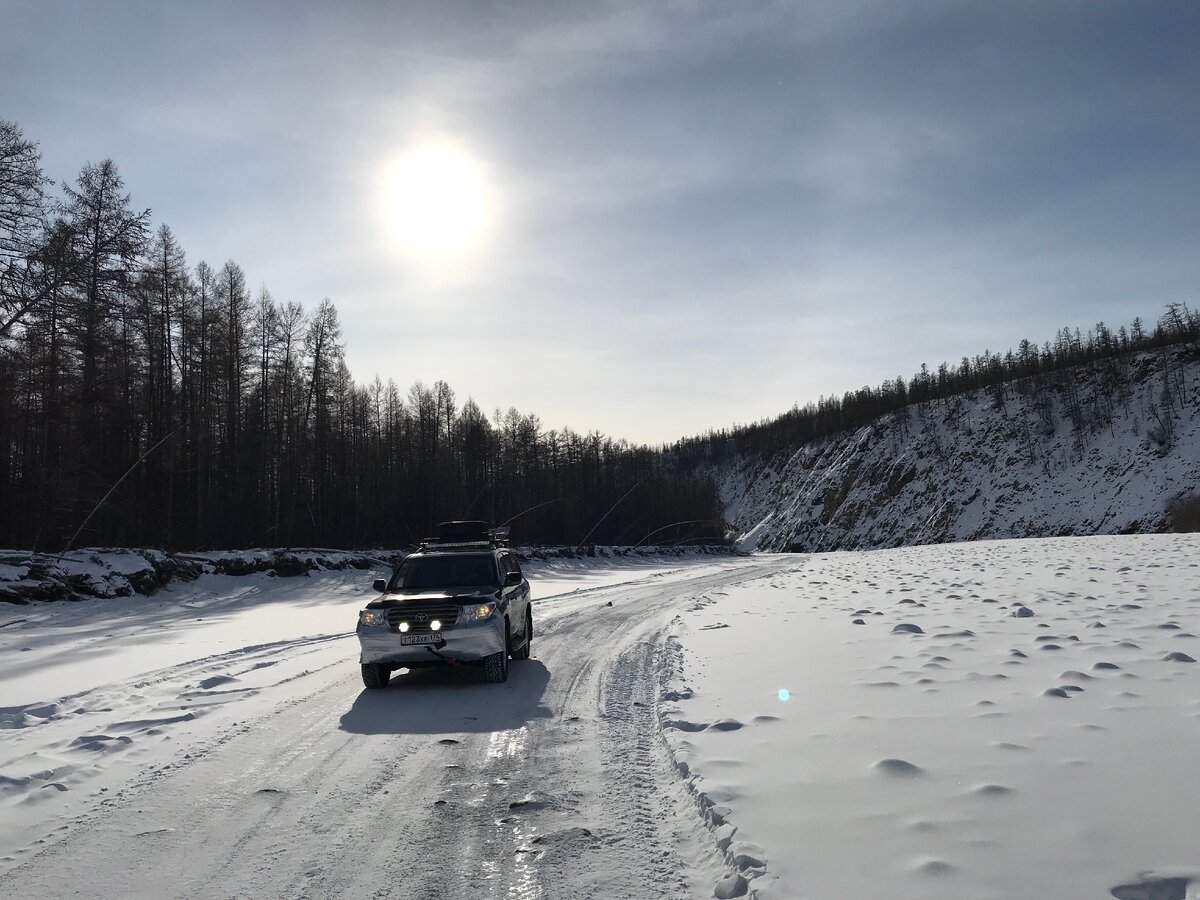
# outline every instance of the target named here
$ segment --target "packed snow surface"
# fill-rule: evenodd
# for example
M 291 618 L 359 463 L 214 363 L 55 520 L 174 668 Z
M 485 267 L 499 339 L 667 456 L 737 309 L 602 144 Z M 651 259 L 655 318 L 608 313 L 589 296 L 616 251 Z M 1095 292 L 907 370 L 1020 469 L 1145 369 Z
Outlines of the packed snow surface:
M 1195 790 L 1200 733 L 1200 537 L 1159 535 L 986 542 L 800 557 L 791 569 L 709 592 L 680 614 L 673 627 L 674 671 L 658 711 L 679 770 L 730 853 L 743 852 L 761 896 L 818 898 L 883 897 L 904 900 L 991 898 L 1178 900 L 1200 896 L 1200 810 Z

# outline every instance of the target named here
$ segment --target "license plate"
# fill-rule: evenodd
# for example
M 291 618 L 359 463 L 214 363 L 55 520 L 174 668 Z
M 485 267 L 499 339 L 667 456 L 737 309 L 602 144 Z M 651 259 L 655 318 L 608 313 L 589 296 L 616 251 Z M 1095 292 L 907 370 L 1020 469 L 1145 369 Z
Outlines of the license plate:
M 439 634 L 431 633 L 433 634 L 421 634 L 403 635 L 400 639 L 400 644 L 434 644 L 439 643 L 442 639 Z

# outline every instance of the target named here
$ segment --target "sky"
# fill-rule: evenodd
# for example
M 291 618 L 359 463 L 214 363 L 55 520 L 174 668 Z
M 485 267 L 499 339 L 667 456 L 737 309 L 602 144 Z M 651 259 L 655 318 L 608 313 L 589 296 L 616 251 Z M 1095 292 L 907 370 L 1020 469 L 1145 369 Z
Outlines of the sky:
M 773 416 L 805 402 L 978 353 L 1052 338 L 1059 327 L 1151 321 L 1172 301 L 1200 302 L 1200 2 L 793 2 L 143 3 L 0 0 L 0 113 L 40 144 L 47 175 L 69 183 L 85 162 L 114 159 L 137 206 L 172 228 L 192 262 L 235 260 L 278 300 L 337 304 L 350 369 L 358 381 L 449 382 L 460 400 L 538 414 L 544 427 L 595 430 L 649 444 Z

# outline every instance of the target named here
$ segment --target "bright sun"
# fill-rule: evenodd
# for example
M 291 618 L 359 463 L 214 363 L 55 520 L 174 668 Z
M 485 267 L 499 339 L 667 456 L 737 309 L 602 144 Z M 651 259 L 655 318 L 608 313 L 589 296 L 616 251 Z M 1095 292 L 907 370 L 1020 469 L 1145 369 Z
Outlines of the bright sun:
M 428 140 L 415 145 L 398 157 L 386 171 L 383 195 L 384 216 L 392 237 L 406 254 L 429 260 L 455 256 L 473 247 L 485 236 L 493 216 L 492 191 L 482 164 L 461 146 L 447 140 Z

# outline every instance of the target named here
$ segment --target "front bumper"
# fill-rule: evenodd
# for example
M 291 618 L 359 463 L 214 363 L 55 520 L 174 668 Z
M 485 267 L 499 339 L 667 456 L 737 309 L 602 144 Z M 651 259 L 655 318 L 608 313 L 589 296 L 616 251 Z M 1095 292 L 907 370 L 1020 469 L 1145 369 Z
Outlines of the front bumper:
M 426 644 L 410 645 L 400 643 L 401 634 L 392 630 L 386 625 L 372 626 L 358 625 L 357 632 L 361 647 L 360 662 L 364 664 L 386 664 L 402 668 L 408 663 L 426 663 L 437 662 L 439 657 L 460 662 L 477 662 L 487 657 L 505 650 L 504 617 L 496 614 L 492 619 L 479 622 L 459 624 L 441 633 L 444 642 L 433 645 Z M 433 649 L 437 655 L 428 650 Z

